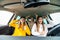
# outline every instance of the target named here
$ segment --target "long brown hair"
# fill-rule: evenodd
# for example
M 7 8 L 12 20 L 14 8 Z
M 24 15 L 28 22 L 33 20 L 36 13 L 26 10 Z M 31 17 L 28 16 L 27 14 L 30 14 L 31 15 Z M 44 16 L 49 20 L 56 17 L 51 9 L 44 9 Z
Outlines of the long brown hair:
M 38 19 L 39 21 L 40 16 L 38 16 L 36 21 L 37 31 L 40 31 L 38 30 L 39 28 L 39 24 Z M 43 31 L 45 30 L 44 24 L 42 20 Z M 42 17 L 41 16 L 41 18 L 42 18 Z
M 23 24 L 23 28 L 26 24 L 27 26 L 26 20 Z M 20 25 L 19 28 L 21 27 L 21 22 L 18 24 Z M 25 19 L 25 17 L 20 17 L 23 18 Z

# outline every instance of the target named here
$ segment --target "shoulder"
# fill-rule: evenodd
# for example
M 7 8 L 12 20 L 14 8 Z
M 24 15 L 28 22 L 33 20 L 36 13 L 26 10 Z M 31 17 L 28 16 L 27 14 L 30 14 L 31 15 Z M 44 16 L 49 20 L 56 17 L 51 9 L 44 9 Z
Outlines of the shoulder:
M 47 26 L 48 25 L 44 24 L 44 27 L 47 28 Z
M 43 25 L 46 26 L 46 24 Z
M 35 25 L 36 25 L 36 23 L 32 24 Z
M 33 27 L 36 27 L 36 23 L 35 24 L 34 22 Z

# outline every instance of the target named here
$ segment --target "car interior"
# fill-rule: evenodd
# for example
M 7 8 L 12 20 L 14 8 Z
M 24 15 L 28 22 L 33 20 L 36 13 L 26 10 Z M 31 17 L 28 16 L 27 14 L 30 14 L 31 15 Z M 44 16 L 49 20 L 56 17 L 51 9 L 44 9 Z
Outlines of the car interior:
M 21 16 L 24 16 L 25 17 L 29 15 L 34 17 L 34 19 L 36 22 L 35 13 L 40 16 L 44 17 L 45 15 L 47 18 L 47 20 L 43 20 L 44 24 L 48 25 L 46 26 L 51 26 L 49 27 L 48 28 L 48 32 L 47 36 L 60 36 L 60 15 L 59 17 L 60 13 L 60 0 L 54 0 L 56 1 L 52 0 L 46 0 L 48 1 L 40 0 L 42 1 L 38 0 L 39 1 L 29 0 L 30 1 L 26 0 L 0 0 L 0 35 L 12 35 L 14 31 L 15 28 L 13 27 L 9 27 L 9 24 L 14 18 L 19 19 L 20 19 Z M 51 23 L 50 25 L 48 24 Z M 29 18 L 28 20 L 30 20 Z M 32 34 L 31 36 L 33 36 Z M 37 4 L 38 4 L 38 5 L 37 6 Z M 45 19 L 46 19 L 46 18 L 45 17 Z M 28 36 L 28 35 L 27 34 L 27 36 Z

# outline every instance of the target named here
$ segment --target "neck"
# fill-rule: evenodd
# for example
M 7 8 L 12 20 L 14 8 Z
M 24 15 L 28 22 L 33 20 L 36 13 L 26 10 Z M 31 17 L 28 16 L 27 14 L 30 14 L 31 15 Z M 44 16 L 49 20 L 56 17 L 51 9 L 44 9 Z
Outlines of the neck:
M 41 24 L 43 23 L 38 23 Z

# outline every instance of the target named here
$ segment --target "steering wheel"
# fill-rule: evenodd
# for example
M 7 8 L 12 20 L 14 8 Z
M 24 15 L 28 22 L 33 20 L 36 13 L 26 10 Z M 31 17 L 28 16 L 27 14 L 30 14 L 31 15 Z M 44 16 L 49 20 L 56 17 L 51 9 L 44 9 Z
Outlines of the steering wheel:
M 49 31 L 47 35 L 48 36 L 60 36 L 60 23 L 56 25 L 50 30 Z

